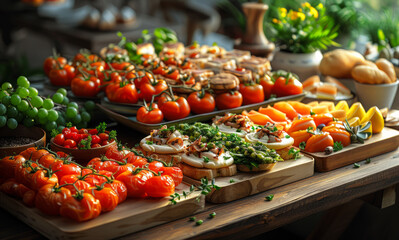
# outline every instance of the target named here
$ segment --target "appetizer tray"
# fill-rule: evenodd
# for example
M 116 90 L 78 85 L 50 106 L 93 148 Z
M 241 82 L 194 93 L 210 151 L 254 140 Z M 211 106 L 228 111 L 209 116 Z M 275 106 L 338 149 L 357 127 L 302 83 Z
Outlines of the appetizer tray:
M 327 155 L 323 152 L 313 153 L 307 153 L 315 159 L 315 170 L 319 172 L 324 172 L 329 171 L 348 165 L 355 163 L 362 160 L 395 150 L 399 147 L 399 131 L 389 128 L 384 128 L 381 132 L 377 134 L 373 134 L 371 138 L 365 141 L 364 144 L 352 144 L 348 146 L 337 152 Z
M 303 155 L 302 157 L 296 160 L 289 160 L 282 162 L 278 162 L 269 172 L 255 172 L 249 173 L 239 172 L 235 175 L 230 177 L 219 177 L 215 178 L 215 184 L 221 188 L 206 196 L 206 200 L 213 203 L 223 203 L 228 202 L 242 198 L 280 186 L 290 183 L 312 176 L 314 173 L 314 161 L 311 156 Z M 184 176 L 184 181 L 196 185 L 200 183 L 200 181 Z
M 303 92 L 302 94 L 294 95 L 283 97 L 270 99 L 266 101 L 259 103 L 247 105 L 232 109 L 219 110 L 208 113 L 200 114 L 191 114 L 187 117 L 182 119 L 170 121 L 164 121 L 158 124 L 149 124 L 138 122 L 135 116 L 127 116 L 117 113 L 116 106 L 97 104 L 98 108 L 109 117 L 120 123 L 145 134 L 149 134 L 152 130 L 166 124 L 170 126 L 182 123 L 200 122 L 207 121 L 218 115 L 223 115 L 228 112 L 233 113 L 240 113 L 245 110 L 255 110 L 262 106 L 266 106 L 281 101 L 289 101 L 287 100 L 295 101 L 299 101 L 303 99 L 305 95 Z
M 50 216 L 43 214 L 36 208 L 28 208 L 20 201 L 0 192 L 0 206 L 4 209 L 24 222 L 49 239 L 109 239 L 118 237 L 158 225 L 194 214 L 199 211 L 203 210 L 205 202 L 205 198 L 197 191 L 188 196 L 187 199 L 178 200 L 177 205 L 169 205 L 169 198 L 157 199 L 128 199 L 119 205 L 112 211 L 107 213 L 103 213 L 98 217 L 86 222 L 76 222 L 72 220 L 58 216 Z M 175 192 L 189 191 L 189 185 L 181 183 Z M 200 202 L 195 198 L 200 197 Z

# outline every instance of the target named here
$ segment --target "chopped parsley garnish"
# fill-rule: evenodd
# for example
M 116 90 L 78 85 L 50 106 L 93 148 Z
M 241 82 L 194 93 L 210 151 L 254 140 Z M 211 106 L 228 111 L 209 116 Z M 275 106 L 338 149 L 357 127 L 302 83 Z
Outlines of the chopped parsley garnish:
M 354 163 L 354 168 L 359 168 L 360 166 L 360 164 L 358 163 Z
M 306 142 L 302 141 L 304 142 L 302 142 L 299 144 L 299 148 L 302 150 L 304 150 L 306 146 Z
M 224 160 L 226 160 L 230 159 L 230 156 L 223 156 Z
M 285 138 L 289 139 L 291 137 L 289 135 L 285 135 Z
M 231 180 L 228 182 L 233 183 L 236 181 L 234 179 L 229 179 Z
M 272 201 L 274 197 L 274 194 L 271 194 L 265 197 L 266 202 L 267 201 Z
M 154 144 L 153 141 L 146 141 L 147 144 L 150 145 Z
M 203 159 L 205 163 L 208 163 L 210 160 L 208 157 L 204 156 Z
M 334 142 L 333 147 L 334 152 L 335 152 L 339 151 L 343 149 L 343 146 L 341 142 Z

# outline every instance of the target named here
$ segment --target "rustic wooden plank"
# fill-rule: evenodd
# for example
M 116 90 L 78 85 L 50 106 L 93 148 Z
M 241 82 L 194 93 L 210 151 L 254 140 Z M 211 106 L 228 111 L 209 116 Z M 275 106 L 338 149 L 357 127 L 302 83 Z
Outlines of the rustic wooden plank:
M 50 239 L 108 239 L 117 237 L 174 220 L 194 213 L 203 209 L 205 201 L 204 197 L 201 197 L 200 192 L 195 192 L 186 199 L 182 199 L 178 201 L 178 205 L 169 205 L 169 198 L 155 199 L 129 199 L 122 203 L 114 210 L 110 212 L 101 214 L 99 217 L 86 222 L 76 222 L 60 216 L 49 216 L 42 213 L 37 208 L 28 208 L 20 201 L 8 196 L 4 193 L 0 193 L 0 206 L 45 236 Z M 176 192 L 188 191 L 189 186 L 183 183 L 177 188 Z M 196 199 L 200 195 L 200 202 Z
M 228 202 L 242 198 L 280 186 L 312 176 L 314 173 L 314 162 L 312 157 L 304 156 L 296 160 L 290 160 L 282 162 L 278 162 L 269 172 L 256 172 L 250 173 L 240 172 L 233 176 L 229 177 L 219 177 L 215 178 L 215 184 L 220 187 L 220 189 L 211 193 L 207 196 L 206 200 L 213 203 L 223 203 Z M 196 185 L 200 184 L 200 181 L 185 177 L 183 181 Z
M 209 239 L 213 238 L 224 239 L 241 239 L 244 232 L 246 238 L 263 233 L 312 214 L 343 204 L 352 200 L 383 189 L 391 185 L 399 183 L 399 150 L 392 152 L 373 158 L 369 164 L 364 161 L 360 162 L 360 168 L 355 168 L 348 166 L 324 173 L 317 173 L 312 177 L 289 184 L 233 202 L 210 206 L 203 212 L 196 215 L 197 219 L 205 219 L 204 223 L 198 227 L 187 219 L 182 219 L 124 237 L 122 239 L 154 239 L 159 237 L 162 232 L 162 239 L 179 239 L 188 238 Z M 264 200 L 265 195 L 274 194 L 274 199 L 269 202 Z M 218 214 L 214 219 L 207 219 L 208 214 L 214 211 Z
M 330 171 L 344 166 L 349 165 L 362 160 L 395 150 L 399 145 L 399 131 L 392 129 L 388 128 L 384 128 L 382 132 L 374 135 L 363 144 L 352 144 L 345 148 L 340 151 L 327 155 L 321 152 L 313 153 L 307 153 L 315 159 L 315 170 L 321 172 Z

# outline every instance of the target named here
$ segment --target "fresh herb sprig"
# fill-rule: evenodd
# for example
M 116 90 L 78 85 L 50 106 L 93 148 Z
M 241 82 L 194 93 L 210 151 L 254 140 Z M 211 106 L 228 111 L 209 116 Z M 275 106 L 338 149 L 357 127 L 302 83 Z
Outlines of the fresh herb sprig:
M 197 191 L 201 191 L 201 193 L 202 194 L 196 198 L 197 201 L 201 201 L 200 200 L 201 195 L 207 196 L 213 189 L 217 190 L 221 188 L 220 187 L 216 185 L 215 186 L 214 178 L 210 183 L 207 178 L 202 178 L 201 180 L 201 184 L 198 186 L 191 185 L 189 190 L 188 192 L 184 191 L 183 190 L 182 194 L 177 193 L 177 192 L 171 195 L 170 196 L 170 200 L 169 200 L 172 205 L 174 205 L 178 202 L 176 201 L 179 200 L 183 197 L 186 198 L 194 192 Z

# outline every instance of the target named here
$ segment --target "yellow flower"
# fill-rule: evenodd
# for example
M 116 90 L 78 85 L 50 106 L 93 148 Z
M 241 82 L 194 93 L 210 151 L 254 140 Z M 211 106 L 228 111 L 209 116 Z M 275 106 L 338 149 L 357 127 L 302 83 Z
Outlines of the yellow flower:
M 303 21 L 305 19 L 306 15 L 304 13 L 295 11 L 290 11 L 287 16 L 292 20 L 295 20 L 299 18 Z
M 272 22 L 276 24 L 280 24 L 281 22 L 281 21 L 275 18 L 274 19 L 273 17 Z
M 318 18 L 318 12 L 315 8 L 311 7 L 310 8 L 310 13 L 314 18 Z
M 311 8 L 312 7 L 309 2 L 306 2 L 301 4 L 303 6 L 301 7 L 307 8 Z
M 317 7 L 318 9 L 322 9 L 323 8 L 323 4 L 321 3 L 319 3 Z
M 279 9 L 280 16 L 284 18 L 285 16 L 286 18 L 287 13 L 287 9 L 285 8 L 279 8 L 278 11 Z

